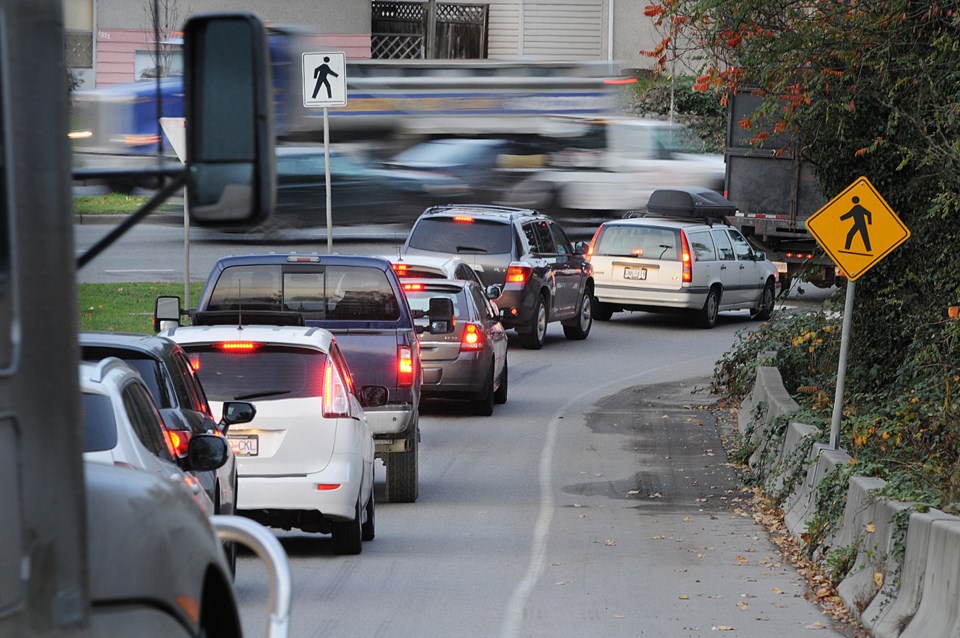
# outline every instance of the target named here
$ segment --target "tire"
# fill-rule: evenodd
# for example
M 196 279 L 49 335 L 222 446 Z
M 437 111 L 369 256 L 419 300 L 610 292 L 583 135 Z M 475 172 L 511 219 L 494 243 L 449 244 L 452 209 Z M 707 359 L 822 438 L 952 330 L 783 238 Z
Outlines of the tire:
M 757 307 L 751 311 L 751 318 L 756 320 L 763 321 L 769 320 L 774 310 L 775 302 L 775 291 L 774 284 L 768 281 L 765 285 L 760 296 Z
M 494 402 L 501 405 L 507 403 L 508 393 L 508 362 L 505 358 L 504 367 L 502 372 L 500 385 L 494 394 Z
M 352 521 L 339 522 L 332 524 L 332 530 L 333 550 L 335 554 L 342 555 L 355 555 L 361 553 L 362 549 L 361 510 L 358 498 L 355 508 L 355 515 Z
M 614 313 L 613 308 L 610 304 L 598 301 L 594 296 L 592 303 L 592 315 L 595 320 L 604 322 L 609 321 Z
M 361 527 L 361 537 L 362 541 L 372 541 L 375 537 L 375 500 L 373 490 L 371 487 L 371 493 L 365 508 L 366 512 L 366 520 Z
M 586 291 L 582 297 L 579 310 L 574 325 L 563 325 L 563 330 L 566 338 L 570 340 L 585 340 L 589 334 L 592 327 L 593 320 L 592 307 L 592 296 Z
M 719 304 L 719 294 L 716 288 L 712 288 L 709 292 L 703 307 L 696 313 L 696 322 L 699 327 L 707 329 L 712 329 L 715 325 L 717 320 Z
M 493 414 L 495 400 L 494 381 L 494 372 L 495 362 L 492 361 L 488 377 L 489 381 L 487 390 L 483 398 L 472 401 L 472 407 L 475 415 L 488 417 Z
M 386 484 L 388 501 L 396 503 L 400 502 L 409 503 L 416 502 L 418 495 L 418 464 L 419 430 L 417 425 L 411 436 L 411 450 L 406 452 L 396 452 L 388 454 L 386 460 Z
M 521 346 L 526 349 L 538 350 L 541 349 L 544 343 L 547 326 L 547 312 L 545 296 L 540 294 L 537 299 L 534 310 L 527 328 L 528 332 L 519 334 Z

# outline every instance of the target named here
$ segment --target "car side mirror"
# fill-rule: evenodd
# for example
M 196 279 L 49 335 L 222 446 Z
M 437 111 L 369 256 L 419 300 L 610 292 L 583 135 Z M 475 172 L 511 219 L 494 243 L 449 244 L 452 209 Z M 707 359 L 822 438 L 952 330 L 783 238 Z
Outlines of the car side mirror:
M 579 241 L 574 244 L 574 253 L 578 255 L 586 255 L 589 247 L 589 242 Z
M 429 301 L 429 310 L 428 312 L 430 325 L 429 330 L 431 334 L 446 334 L 454 331 L 454 310 L 452 300 L 446 297 L 432 297 Z
M 273 211 L 276 187 L 272 88 L 266 31 L 261 20 L 251 13 L 203 14 L 189 19 L 184 26 L 184 106 L 186 126 L 186 191 L 190 216 L 198 225 L 213 226 L 239 223 L 253 225 L 264 221 Z
M 223 437 L 215 434 L 199 434 L 191 437 L 187 452 L 187 471 L 213 471 L 224 465 L 228 458 L 228 443 Z
M 755 253 L 754 251 L 754 260 L 757 261 L 764 261 L 766 260 L 766 256 L 764 252 L 760 251 L 756 251 Z
M 223 411 L 221 420 L 219 424 L 221 432 L 225 433 L 231 425 L 248 423 L 252 421 L 256 414 L 256 408 L 254 404 L 248 402 L 238 401 L 228 401 L 223 404 Z
M 174 328 L 180 325 L 181 307 L 181 299 L 177 296 L 158 296 L 155 302 L 155 308 L 153 316 L 153 328 L 154 332 L 159 332 L 162 330 Z

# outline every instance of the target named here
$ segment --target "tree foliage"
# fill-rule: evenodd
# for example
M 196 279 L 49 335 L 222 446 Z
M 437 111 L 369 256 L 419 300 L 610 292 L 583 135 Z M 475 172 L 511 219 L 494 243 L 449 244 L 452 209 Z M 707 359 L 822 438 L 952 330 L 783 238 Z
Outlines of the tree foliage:
M 864 461 L 884 466 L 888 480 L 932 497 L 934 502 L 960 512 L 960 413 L 953 395 L 960 380 L 960 321 L 945 318 L 947 307 L 960 302 L 960 7 L 956 1 L 928 0 L 667 0 L 647 6 L 647 11 L 662 27 L 665 39 L 651 54 L 662 67 L 673 54 L 701 60 L 697 89 L 722 94 L 752 86 L 764 96 L 762 112 L 777 132 L 786 132 L 799 142 L 812 162 L 825 196 L 832 197 L 860 176 L 867 176 L 912 232 L 912 238 L 858 280 L 848 370 L 843 439 L 850 452 Z M 756 347 L 770 345 L 793 357 L 814 356 L 804 343 L 775 344 L 777 331 L 761 327 Z M 791 384 L 816 383 L 824 397 L 830 394 L 822 379 L 803 379 L 807 367 L 795 365 L 800 377 Z M 771 144 L 774 139 L 755 133 L 753 144 Z M 821 401 L 826 417 L 830 403 Z M 740 124 L 749 131 L 751 120 Z

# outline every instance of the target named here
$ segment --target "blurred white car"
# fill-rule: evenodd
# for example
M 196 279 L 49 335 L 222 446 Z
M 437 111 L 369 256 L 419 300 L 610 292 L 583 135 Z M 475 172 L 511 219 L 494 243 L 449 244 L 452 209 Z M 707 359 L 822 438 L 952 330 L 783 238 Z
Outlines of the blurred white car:
M 218 434 L 198 434 L 190 439 L 183 469 L 175 462 L 171 447 L 160 413 L 139 373 L 115 356 L 96 362 L 80 363 L 79 371 L 83 406 L 85 443 L 84 460 L 93 462 L 136 468 L 183 484 L 201 509 L 208 514 L 214 514 L 213 504 L 199 481 L 191 472 L 214 471 L 228 460 L 228 448 L 225 439 Z
M 331 332 L 321 328 L 291 326 L 234 324 L 180 327 L 159 333 L 180 343 L 189 356 L 215 411 L 226 401 L 254 401 L 258 412 L 252 422 L 229 430 L 228 437 L 238 460 L 238 513 L 271 527 L 332 534 L 334 553 L 355 555 L 362 550 L 361 541 L 374 539 L 374 443 L 368 421 L 355 394 L 352 376 Z M 242 318 L 254 322 L 255 313 L 248 312 Z

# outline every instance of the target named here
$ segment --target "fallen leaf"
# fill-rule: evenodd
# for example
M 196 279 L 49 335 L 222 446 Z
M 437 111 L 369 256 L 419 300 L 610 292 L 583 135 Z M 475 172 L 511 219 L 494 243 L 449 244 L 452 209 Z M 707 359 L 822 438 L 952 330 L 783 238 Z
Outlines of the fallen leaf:
M 873 576 L 873 580 L 875 585 L 878 590 L 883 587 L 884 577 L 883 573 L 879 572 L 874 572 Z
M 871 522 L 866 525 L 865 528 L 866 533 L 870 533 L 870 534 L 874 533 L 876 529 L 876 525 L 875 524 Z
M 685 516 L 682 520 L 682 522 L 687 523 L 692 522 L 692 518 L 688 516 Z
M 712 627 L 712 630 L 717 631 L 735 631 L 737 627 L 725 625 L 718 625 Z
M 749 608 L 749 603 L 740 601 L 742 602 L 736 602 L 736 606 L 742 610 L 745 611 Z
M 744 564 L 749 562 L 747 558 L 737 555 L 736 560 L 737 564 Z
M 784 593 L 779 587 L 775 587 L 770 591 L 775 594 L 782 594 Z
M 604 544 L 609 547 L 614 546 L 616 546 L 616 541 L 612 539 L 607 539 Z
M 622 614 L 614 614 L 613 617 L 615 619 L 623 619 L 626 617 Z
M 689 596 L 687 595 L 680 595 L 679 598 L 681 600 L 689 600 Z

